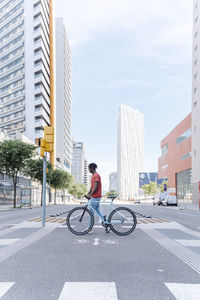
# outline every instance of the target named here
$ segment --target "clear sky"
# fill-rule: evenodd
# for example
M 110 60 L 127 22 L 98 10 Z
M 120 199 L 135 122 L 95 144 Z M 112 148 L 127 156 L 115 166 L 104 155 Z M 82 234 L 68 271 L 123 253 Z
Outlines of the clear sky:
M 56 0 L 56 16 L 63 17 L 72 51 L 72 130 L 73 138 L 77 141 L 83 141 L 86 149 L 86 154 L 89 162 L 96 162 L 99 166 L 99 171 L 103 180 L 103 191 L 108 188 L 108 179 L 109 173 L 117 169 L 116 159 L 117 151 L 117 118 L 119 106 L 122 102 L 144 113 L 145 125 L 145 171 L 157 171 L 157 159 L 160 155 L 160 140 L 191 111 L 192 25 L 192 0 L 186 0 L 61 0 Z

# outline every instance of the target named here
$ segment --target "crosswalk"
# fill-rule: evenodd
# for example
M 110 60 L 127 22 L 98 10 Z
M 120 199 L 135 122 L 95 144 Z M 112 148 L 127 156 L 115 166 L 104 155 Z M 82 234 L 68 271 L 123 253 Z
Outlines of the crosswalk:
M 138 218 L 137 220 L 137 224 L 145 224 L 160 223 L 164 223 L 169 222 L 171 221 L 161 218 Z M 66 217 L 47 217 L 46 220 L 47 223 L 58 223 L 62 225 L 66 224 Z M 41 217 L 36 217 L 38 218 L 31 219 L 28 221 L 33 223 L 35 222 L 38 223 L 42 222 L 42 221 Z
M 118 300 L 117 292 L 117 288 L 115 282 L 65 282 L 61 291 L 59 296 L 58 294 L 58 300 L 114 300 Z M 200 300 L 200 284 L 168 283 L 164 282 L 163 286 L 165 285 L 171 295 L 173 295 L 174 299 L 179 300 Z M 17 282 L 0 282 L 0 300 L 3 296 L 7 296 L 8 299 L 17 300 L 14 296 L 16 292 L 15 288 L 17 289 Z
M 14 282 L 0 282 L 0 298 L 6 294 L 6 292 L 16 283 Z

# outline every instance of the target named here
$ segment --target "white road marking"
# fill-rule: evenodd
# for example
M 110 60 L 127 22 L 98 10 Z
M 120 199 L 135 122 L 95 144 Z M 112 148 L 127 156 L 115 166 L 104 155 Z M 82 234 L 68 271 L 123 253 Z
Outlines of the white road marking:
M 118 300 L 117 296 L 116 287 L 114 282 L 66 282 L 63 288 L 59 298 L 58 300 L 80 300 L 78 299 L 85 300 Z
M 173 283 L 165 283 L 165 284 L 177 300 L 199 300 L 200 298 L 200 284 L 191 284 Z
M 16 283 L 14 282 L 0 282 L 0 298 Z
M 95 238 L 93 243 L 91 243 L 95 246 L 98 246 L 99 245 L 99 241 L 100 239 L 99 238 Z
M 114 240 L 103 240 L 102 242 L 106 244 L 119 244 L 119 241 L 116 239 L 112 239 Z
M 189 240 L 185 239 L 187 240 L 183 239 L 176 239 L 176 241 L 184 246 L 193 247 L 200 247 L 200 240 Z
M 10 245 L 18 241 L 19 240 L 21 239 L 0 239 L 0 245 L 3 246 L 1 245 L 5 246 L 3 245 L 7 246 L 5 245 Z
M 200 274 L 200 255 L 193 251 L 185 247 L 180 244 L 175 240 L 171 239 L 163 234 L 155 230 L 151 229 L 144 230 L 143 228 L 143 231 L 158 243 L 161 245 L 180 259 L 198 273 Z
M 77 239 L 72 243 L 75 244 L 84 244 L 89 243 L 89 241 L 85 239 Z

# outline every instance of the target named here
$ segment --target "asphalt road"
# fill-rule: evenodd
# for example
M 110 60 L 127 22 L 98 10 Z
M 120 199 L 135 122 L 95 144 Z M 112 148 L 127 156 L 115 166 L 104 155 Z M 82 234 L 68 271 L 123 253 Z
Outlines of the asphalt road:
M 140 211 L 158 218 L 158 222 L 138 225 L 136 230 L 129 236 L 121 237 L 112 233 L 106 234 L 103 228 L 99 226 L 94 228 L 94 233 L 83 236 L 77 236 L 68 231 L 64 224 L 58 224 L 53 227 L 48 222 L 45 230 L 39 227 L 40 223 L 32 222 L 23 222 L 41 216 L 41 208 L 26 209 L 0 213 L 0 300 L 47 300 L 51 299 L 62 300 L 88 300 L 99 299 L 109 300 L 113 299 L 126 300 L 147 300 L 173 299 L 190 300 L 200 299 L 200 235 L 197 223 L 200 216 L 198 212 L 181 211 L 175 208 L 146 206 L 138 205 L 131 208 L 135 211 Z M 47 215 L 71 208 L 69 207 L 56 206 L 47 208 Z M 164 218 L 173 221 L 169 222 L 159 223 L 159 218 Z

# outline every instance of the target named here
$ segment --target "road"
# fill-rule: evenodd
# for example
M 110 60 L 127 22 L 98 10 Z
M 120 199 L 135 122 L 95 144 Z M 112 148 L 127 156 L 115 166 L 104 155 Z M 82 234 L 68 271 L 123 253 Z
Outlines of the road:
M 130 207 L 136 211 L 152 215 L 153 221 L 145 219 L 138 219 L 138 224 L 134 233 L 126 237 L 115 236 L 111 231 L 108 235 L 99 225 L 97 219 L 93 234 L 83 236 L 76 236 L 67 230 L 65 223 L 66 214 L 53 218 L 49 218 L 45 229 L 41 229 L 40 222 L 41 208 L 25 209 L 10 211 L 0 212 L 0 300 L 47 300 L 51 299 L 60 300 L 88 300 L 99 299 L 109 300 L 113 299 L 126 300 L 144 300 L 148 299 L 153 300 L 168 299 L 195 300 L 200 299 L 200 251 L 199 212 L 183 211 L 176 208 L 136 205 Z M 70 206 L 54 206 L 47 208 L 47 216 L 60 211 L 70 210 Z

